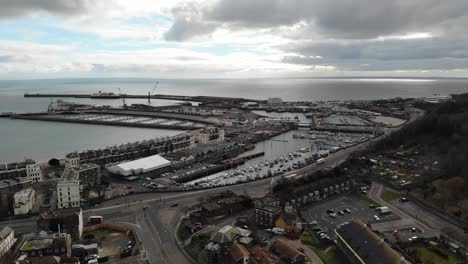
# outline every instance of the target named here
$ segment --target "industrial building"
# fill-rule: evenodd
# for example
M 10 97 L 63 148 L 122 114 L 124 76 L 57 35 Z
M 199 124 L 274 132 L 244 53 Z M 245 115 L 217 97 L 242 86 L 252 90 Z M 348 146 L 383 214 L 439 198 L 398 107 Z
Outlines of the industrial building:
M 14 194 L 14 215 L 23 215 L 27 214 L 31 212 L 36 201 L 36 197 L 34 189 L 30 188 L 28 189 L 24 189 Z
M 108 171 L 116 175 L 123 176 L 123 177 L 136 176 L 149 172 L 154 172 L 158 170 L 162 169 L 171 165 L 171 161 L 167 160 L 159 155 L 153 155 L 148 157 L 127 162 L 112 166 L 108 168 L 107 167 Z
M 365 223 L 360 220 L 355 220 L 337 229 L 335 229 L 334 232 L 337 238 L 336 242 L 338 247 L 346 257 L 349 263 L 358 264 L 372 263 L 391 264 L 405 264 L 409 263 L 393 249 L 381 238 L 370 229 Z

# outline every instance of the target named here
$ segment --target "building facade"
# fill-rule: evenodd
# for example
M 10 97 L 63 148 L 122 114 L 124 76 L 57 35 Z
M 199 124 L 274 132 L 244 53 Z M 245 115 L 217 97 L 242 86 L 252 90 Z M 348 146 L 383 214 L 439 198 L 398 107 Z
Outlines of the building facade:
M 36 197 L 34 189 L 30 188 L 28 189 L 24 189 L 14 194 L 14 215 L 24 215 L 29 213 L 32 211 L 33 207 L 36 202 Z
M 100 168 L 97 164 L 89 163 L 85 163 L 87 164 L 83 164 L 79 165 L 79 167 L 74 169 L 78 174 L 79 181 L 80 183 L 80 187 L 81 189 L 88 188 L 93 188 L 98 186 L 101 182 L 101 172 Z
M 48 212 L 44 212 L 40 214 L 37 223 L 38 230 L 43 230 L 51 232 L 61 232 L 70 234 L 74 240 L 78 240 L 81 238 L 83 231 L 83 217 L 81 208 L 76 209 L 66 209 L 58 211 Z
M 70 234 L 62 233 L 57 233 L 49 235 L 45 233 L 41 233 L 31 238 L 24 244 L 20 250 L 22 254 L 26 255 L 29 257 L 56 256 L 62 256 L 67 257 L 71 256 L 71 238 Z
M 15 241 L 14 238 L 14 230 L 8 227 L 4 227 L 0 233 L 0 258 L 1 258 L 10 251 Z
M 80 207 L 80 185 L 79 174 L 73 169 L 65 169 L 64 173 L 57 184 L 57 207 L 60 209 L 69 208 Z
M 34 182 L 42 182 L 43 180 L 42 172 L 40 167 L 39 164 L 35 163 L 31 163 L 33 164 L 27 164 L 26 167 L 26 176 Z
M 255 221 L 257 225 L 267 227 L 273 227 L 275 224 L 276 219 L 281 215 L 282 211 L 281 207 L 273 205 L 260 205 L 255 207 L 254 212 L 255 210 Z

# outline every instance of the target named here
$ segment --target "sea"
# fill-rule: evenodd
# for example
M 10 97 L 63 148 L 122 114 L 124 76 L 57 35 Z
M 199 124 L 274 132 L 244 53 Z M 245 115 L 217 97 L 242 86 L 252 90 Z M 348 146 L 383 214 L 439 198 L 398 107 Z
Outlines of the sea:
M 24 98 L 24 93 L 95 93 L 99 91 L 119 93 L 119 87 L 123 94 L 147 94 L 148 92 L 160 94 L 195 95 L 242 97 L 254 99 L 266 99 L 270 97 L 279 97 L 286 101 L 298 100 L 304 101 L 352 100 L 378 99 L 400 97 L 406 98 L 425 97 L 435 94 L 448 95 L 468 92 L 468 79 L 456 79 L 364 78 L 351 78 L 251 79 L 165 79 L 113 78 L 97 79 L 81 78 L 77 79 L 17 80 L 0 80 L 0 112 L 13 112 L 18 113 L 46 111 L 52 99 L 47 98 Z M 94 149 L 163 136 L 179 134 L 184 131 L 143 128 L 114 127 L 99 125 L 74 124 L 38 121 L 15 120 L 0 117 L 0 163 L 20 161 L 29 158 L 42 162 L 54 157 L 59 158 L 70 152 L 90 149 Z M 123 102 L 119 99 L 105 100 L 64 98 L 63 101 L 102 105 L 121 106 Z M 151 104 L 156 106 L 176 104 L 180 102 L 164 100 L 152 100 Z M 126 100 L 126 104 L 139 103 L 148 103 L 145 99 Z

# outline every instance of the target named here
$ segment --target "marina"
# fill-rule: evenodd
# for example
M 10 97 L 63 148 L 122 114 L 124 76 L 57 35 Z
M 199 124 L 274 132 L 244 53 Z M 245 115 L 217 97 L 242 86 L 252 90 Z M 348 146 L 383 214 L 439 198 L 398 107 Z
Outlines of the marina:
M 370 139 L 374 136 L 370 134 L 342 133 L 336 133 L 328 131 L 299 131 L 291 131 L 256 144 L 255 148 L 242 154 L 238 158 L 240 159 L 258 152 L 266 153 L 263 155 L 246 161 L 242 164 L 233 164 L 231 168 L 202 178 L 185 183 L 184 186 L 202 188 L 227 185 L 261 179 L 279 175 L 298 169 L 304 166 L 315 162 L 320 163 L 320 158 L 326 158 L 329 154 Z

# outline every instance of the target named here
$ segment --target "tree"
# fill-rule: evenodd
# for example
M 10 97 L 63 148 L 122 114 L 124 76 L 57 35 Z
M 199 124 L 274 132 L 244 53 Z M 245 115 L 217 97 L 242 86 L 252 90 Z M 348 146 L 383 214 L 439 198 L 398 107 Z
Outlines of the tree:
M 59 167 L 60 165 L 60 160 L 56 159 L 57 158 L 53 158 L 49 160 L 48 163 L 50 166 L 55 167 Z

